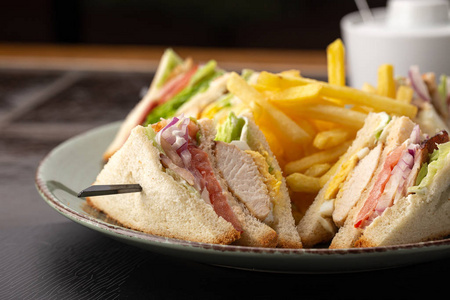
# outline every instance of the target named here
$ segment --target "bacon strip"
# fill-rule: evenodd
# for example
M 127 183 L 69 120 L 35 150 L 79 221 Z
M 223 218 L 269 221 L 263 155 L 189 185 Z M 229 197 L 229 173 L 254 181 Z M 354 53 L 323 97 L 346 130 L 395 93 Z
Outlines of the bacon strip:
M 443 130 L 432 137 L 426 140 L 421 143 L 421 149 L 424 149 L 423 155 L 425 156 L 437 149 L 437 145 L 440 144 L 445 143 L 449 141 L 449 137 L 448 133 L 444 130 Z

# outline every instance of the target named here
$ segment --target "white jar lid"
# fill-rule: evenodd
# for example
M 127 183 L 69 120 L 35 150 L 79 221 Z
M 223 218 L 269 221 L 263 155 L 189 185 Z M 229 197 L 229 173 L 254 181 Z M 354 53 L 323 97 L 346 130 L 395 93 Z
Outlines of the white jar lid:
M 449 24 L 449 4 L 447 0 L 389 0 L 387 4 L 386 19 L 386 25 L 388 28 L 395 29 L 414 30 L 426 28 L 444 26 Z

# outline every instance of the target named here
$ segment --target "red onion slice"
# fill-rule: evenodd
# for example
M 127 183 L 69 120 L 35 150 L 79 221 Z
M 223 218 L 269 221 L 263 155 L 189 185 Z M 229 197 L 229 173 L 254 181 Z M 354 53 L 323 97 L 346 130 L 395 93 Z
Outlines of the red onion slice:
M 190 185 L 195 187 L 196 179 L 192 173 L 188 170 L 184 168 L 178 166 L 174 164 L 170 158 L 166 156 L 161 154 L 160 157 L 161 162 L 163 166 L 172 170 L 182 178 Z
M 178 154 L 167 141 L 163 138 L 161 140 L 161 146 L 164 151 L 166 155 L 173 163 L 179 167 L 184 167 L 184 163 L 180 156 Z
M 411 82 L 411 84 L 414 90 L 421 99 L 427 102 L 431 102 L 431 97 L 430 95 L 427 87 L 421 76 L 418 66 L 411 66 L 408 72 L 408 76 Z
M 419 125 L 416 124 L 413 129 L 410 136 L 410 140 L 412 144 L 418 144 L 420 141 L 420 129 Z

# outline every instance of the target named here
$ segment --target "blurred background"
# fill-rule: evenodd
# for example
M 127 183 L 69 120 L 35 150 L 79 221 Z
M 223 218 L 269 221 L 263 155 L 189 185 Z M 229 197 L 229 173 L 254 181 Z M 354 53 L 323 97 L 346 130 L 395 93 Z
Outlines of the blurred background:
M 0 42 L 70 44 L 102 44 L 115 45 L 120 44 L 177 46 L 245 48 L 324 49 L 330 42 L 340 36 L 339 22 L 344 15 L 357 10 L 355 2 L 351 0 L 340 1 L 330 0 L 248 0 L 208 1 L 152 0 L 148 1 L 132 0 L 125 1 L 121 0 L 14 0 L 0 3 Z M 368 0 L 368 4 L 372 8 L 386 5 L 386 0 Z

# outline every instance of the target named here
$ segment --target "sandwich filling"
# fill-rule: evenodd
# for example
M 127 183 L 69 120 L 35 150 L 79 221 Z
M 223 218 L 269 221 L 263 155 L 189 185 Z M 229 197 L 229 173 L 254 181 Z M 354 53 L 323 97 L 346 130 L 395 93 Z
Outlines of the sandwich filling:
M 200 66 L 193 64 L 191 60 L 185 60 L 187 61 L 183 64 L 185 71 L 175 76 L 171 76 L 169 80 L 162 86 L 157 97 L 157 101 L 152 102 L 151 106 L 147 107 L 147 111 L 141 123 L 145 125 L 153 124 L 157 122 L 162 118 L 166 118 L 171 117 L 176 114 L 178 109 L 195 95 L 205 92 L 209 87 L 211 82 L 217 77 L 224 73 L 222 71 L 217 69 L 217 64 L 213 59 L 204 65 Z M 171 72 L 177 74 L 177 67 Z
M 178 109 L 188 102 L 195 96 L 202 94 L 208 90 L 211 82 L 225 72 L 217 68 L 217 63 L 212 60 L 204 65 L 200 65 L 196 64 L 189 58 L 183 61 L 177 54 L 170 49 L 165 51 L 151 86 L 149 90 L 144 97 L 133 109 L 128 115 L 120 130 L 104 155 L 105 161 L 125 143 L 131 131 L 135 126 L 140 125 L 147 126 L 159 122 L 161 118 L 169 118 L 177 114 Z
M 392 119 L 387 113 L 378 113 L 379 122 L 371 129 L 372 133 L 365 143 L 363 143 L 359 148 L 354 148 L 348 159 L 341 166 L 329 182 L 325 191 L 324 197 L 324 201 L 320 208 L 320 213 L 321 217 L 320 222 L 327 231 L 335 233 L 335 229 L 332 223 L 332 217 L 335 210 L 335 201 L 339 196 L 343 196 L 342 189 L 346 181 L 352 176 L 353 172 L 360 169 L 362 167 L 369 167 L 373 168 L 377 166 L 373 163 L 377 161 L 378 156 L 373 157 L 373 150 L 379 142 L 383 143 L 386 138 L 389 126 L 388 125 Z M 354 193 L 362 192 L 370 178 L 359 184 L 359 191 Z M 346 215 L 350 207 L 349 206 L 345 215 Z M 370 160 L 369 162 L 366 157 Z
M 270 224 L 273 220 L 273 207 L 277 204 L 280 193 L 280 188 L 282 184 L 282 180 L 281 173 L 272 166 L 273 159 L 267 151 L 263 151 L 263 147 L 250 147 L 248 141 L 250 133 L 248 119 L 244 116 L 237 117 L 233 112 L 230 112 L 226 120 L 218 128 L 216 138 L 217 150 L 224 148 L 217 143 L 226 143 L 234 146 L 240 149 L 241 155 L 249 156 L 251 163 L 246 167 L 247 177 L 251 169 L 255 169 L 256 174 L 252 175 L 252 185 L 245 188 L 249 190 L 259 185 L 264 186 L 258 189 L 260 196 L 258 199 L 249 195 L 240 196 L 238 190 L 240 183 L 234 178 L 233 174 L 227 174 L 227 170 L 222 170 L 231 188 L 235 186 L 234 193 L 247 207 L 254 216 L 264 222 Z M 222 157 L 219 154 L 215 156 Z M 241 182 L 246 181 L 243 178 Z
M 417 124 L 413 130 L 409 139 L 389 153 L 385 160 L 381 170 L 378 174 L 373 187 L 358 214 L 354 226 L 356 228 L 364 228 L 371 224 L 375 218 L 382 215 L 384 211 L 396 203 L 400 199 L 412 193 L 423 193 L 439 168 L 439 157 L 441 162 L 449 152 L 450 143 L 448 143 L 449 139 L 447 131 L 443 131 L 432 137 L 423 141 L 420 140 L 420 130 Z
M 325 195 L 325 199 L 328 200 L 334 199 L 347 178 L 352 172 L 359 162 L 368 154 L 370 150 L 368 146 L 359 149 L 355 149 L 354 153 L 347 161 L 343 163 L 338 172 L 331 180 L 326 191 Z M 385 113 L 379 113 L 380 119 L 378 126 L 374 129 L 373 133 L 373 137 L 375 141 L 382 139 L 382 134 L 387 125 L 391 121 L 391 117 Z
M 146 127 L 148 135 L 154 145 L 160 152 L 160 161 L 166 172 L 192 191 L 199 194 L 202 199 L 213 207 L 218 216 L 222 217 L 233 225 L 237 231 L 242 232 L 241 225 L 229 204 L 226 196 L 214 172 L 211 162 L 207 153 L 199 147 L 199 137 L 201 133 L 201 129 L 195 120 L 181 116 L 166 120 L 164 118 L 159 122 Z

